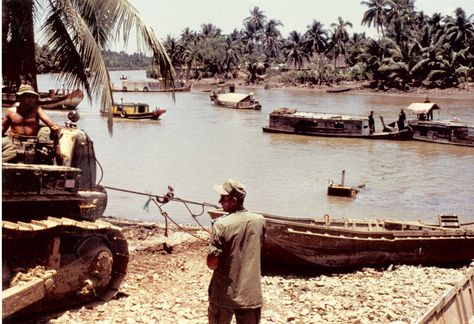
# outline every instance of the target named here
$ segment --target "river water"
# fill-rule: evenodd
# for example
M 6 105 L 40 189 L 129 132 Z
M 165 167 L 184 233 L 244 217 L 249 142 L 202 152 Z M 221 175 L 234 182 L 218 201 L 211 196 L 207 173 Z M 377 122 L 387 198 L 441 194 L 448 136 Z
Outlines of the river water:
M 159 195 L 166 194 L 168 184 L 174 188 L 175 196 L 183 199 L 216 203 L 220 197 L 213 189 L 213 184 L 221 184 L 228 178 L 238 179 L 247 186 L 246 207 L 251 210 L 290 216 L 320 217 L 328 212 L 333 217 L 436 221 L 438 214 L 457 214 L 463 222 L 474 221 L 474 148 L 409 141 L 346 139 L 263 133 L 261 127 L 268 123 L 268 114 L 276 108 L 291 107 L 304 111 L 332 112 L 367 116 L 372 109 L 376 116 L 382 115 L 387 122 L 396 121 L 400 108 L 424 99 L 392 96 L 358 95 L 347 93 L 332 94 L 296 89 L 251 89 L 262 104 L 262 111 L 240 111 L 213 106 L 205 89 L 214 89 L 194 86 L 191 92 L 175 94 L 175 103 L 170 93 L 113 93 L 116 101 L 123 97 L 124 102 L 143 102 L 168 109 L 160 121 L 135 121 L 115 119 L 113 137 L 107 133 L 106 118 L 100 115 L 98 105 L 84 100 L 78 107 L 81 117 L 77 127 L 85 130 L 94 141 L 97 157 L 104 171 L 102 181 L 103 185 Z M 147 201 L 146 197 L 108 190 L 109 200 L 105 215 L 149 221 L 159 221 L 163 219 L 156 206 L 150 205 L 148 211 L 143 208 Z M 456 117 L 474 123 L 474 99 L 438 99 L 441 120 Z M 342 170 L 346 170 L 345 185 L 366 185 L 355 198 L 333 197 L 326 194 L 329 179 L 339 184 Z M 172 202 L 162 207 L 178 223 L 193 223 L 192 218 L 183 204 Z M 40 75 L 38 79 L 40 91 L 60 87 L 53 75 Z M 122 72 L 134 80 L 145 79 L 145 71 L 113 71 L 110 76 L 117 85 Z M 49 115 L 59 122 L 66 120 L 67 112 L 49 111 Z M 197 218 L 204 224 L 210 224 L 206 214 Z M 191 206 L 192 213 L 201 213 L 201 207 Z M 376 120 L 376 128 L 381 129 L 380 121 Z

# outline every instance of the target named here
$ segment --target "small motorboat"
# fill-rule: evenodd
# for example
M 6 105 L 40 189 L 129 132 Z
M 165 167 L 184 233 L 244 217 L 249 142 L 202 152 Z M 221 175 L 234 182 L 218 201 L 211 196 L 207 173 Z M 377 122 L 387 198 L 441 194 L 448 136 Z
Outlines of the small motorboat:
M 166 111 L 166 109 L 160 108 L 155 108 L 154 110 L 150 110 L 149 105 L 145 103 L 122 103 L 124 102 L 118 104 L 114 104 L 112 108 L 113 116 L 118 118 L 127 119 L 145 119 L 158 120 Z
M 218 87 L 210 96 L 211 102 L 215 104 L 223 107 L 237 109 L 260 110 L 262 107 L 258 100 L 257 100 L 252 92 L 248 93 L 235 93 L 235 84 L 226 84 Z

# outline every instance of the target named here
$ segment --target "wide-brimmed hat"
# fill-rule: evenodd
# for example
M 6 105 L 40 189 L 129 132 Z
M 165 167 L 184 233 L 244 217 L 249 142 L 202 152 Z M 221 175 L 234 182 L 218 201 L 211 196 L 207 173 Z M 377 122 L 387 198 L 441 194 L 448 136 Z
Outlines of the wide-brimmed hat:
M 235 180 L 231 179 L 227 179 L 224 183 L 223 185 L 214 185 L 214 190 L 221 195 L 233 195 L 243 197 L 245 197 L 246 193 L 245 186 L 241 183 Z
M 16 92 L 16 95 L 19 96 L 26 94 L 30 94 L 34 95 L 39 96 L 39 95 L 31 85 L 23 84 L 19 87 L 17 94 Z

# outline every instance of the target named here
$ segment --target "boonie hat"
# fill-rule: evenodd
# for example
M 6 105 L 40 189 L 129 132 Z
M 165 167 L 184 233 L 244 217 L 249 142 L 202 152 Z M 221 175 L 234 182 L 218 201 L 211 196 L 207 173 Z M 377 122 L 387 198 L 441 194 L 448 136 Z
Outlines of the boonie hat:
M 40 96 L 39 95 L 31 85 L 23 84 L 19 87 L 18 93 L 17 91 L 16 95 L 19 96 L 20 96 L 24 94 L 32 94 L 38 96 Z
M 232 179 L 227 179 L 224 183 L 223 185 L 214 185 L 214 190 L 221 195 L 229 195 L 233 193 L 234 194 L 241 197 L 245 197 L 246 193 L 246 191 L 244 185 L 237 181 Z

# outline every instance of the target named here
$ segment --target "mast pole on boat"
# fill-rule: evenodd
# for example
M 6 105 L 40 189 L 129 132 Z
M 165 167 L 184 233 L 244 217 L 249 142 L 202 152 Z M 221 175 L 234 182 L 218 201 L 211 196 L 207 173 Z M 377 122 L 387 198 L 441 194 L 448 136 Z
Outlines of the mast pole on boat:
M 342 170 L 341 181 L 341 186 L 344 186 L 345 178 L 345 170 Z

